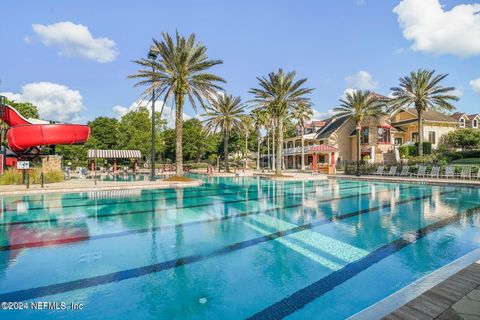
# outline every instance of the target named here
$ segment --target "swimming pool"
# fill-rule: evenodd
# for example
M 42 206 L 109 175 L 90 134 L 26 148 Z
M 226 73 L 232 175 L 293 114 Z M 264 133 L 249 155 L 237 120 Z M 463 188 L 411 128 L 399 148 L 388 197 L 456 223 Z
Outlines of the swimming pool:
M 16 319 L 147 319 L 151 318 L 210 319 L 271 319 L 288 318 L 345 319 L 422 277 L 479 247 L 480 239 L 480 188 L 337 180 L 300 182 L 278 182 L 254 178 L 204 178 L 205 185 L 187 189 L 143 190 L 127 190 L 1 197 L 0 254 L 0 301 L 73 303 L 84 306 L 82 310 L 18 310 L 0 311 L 0 315 Z

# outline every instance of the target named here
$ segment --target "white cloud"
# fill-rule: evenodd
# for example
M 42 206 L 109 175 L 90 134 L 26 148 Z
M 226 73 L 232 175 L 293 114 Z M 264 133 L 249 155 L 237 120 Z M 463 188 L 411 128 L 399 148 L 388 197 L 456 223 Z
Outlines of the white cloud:
M 360 71 L 357 73 L 352 75 L 346 76 L 345 81 L 348 87 L 355 89 L 362 90 L 371 90 L 375 88 L 379 84 L 374 80 L 372 75 L 365 71 Z
M 321 112 L 315 109 L 313 109 L 313 114 L 312 119 L 317 120 L 321 120 L 329 118 L 333 116 L 334 114 L 334 113 L 333 109 L 329 109 L 329 110 L 325 112 Z
M 460 87 L 456 87 L 455 90 L 449 92 L 449 94 L 450 94 L 454 95 L 458 97 L 462 97 L 464 93 L 463 90 L 463 88 L 459 86 Z
M 136 110 L 141 107 L 144 107 L 151 111 L 151 102 L 146 100 L 137 100 L 128 107 L 117 105 L 112 108 L 113 113 L 115 117 L 120 118 L 129 112 Z M 175 128 L 175 110 L 168 106 L 166 104 L 163 109 L 162 118 L 167 121 L 167 127 L 171 128 Z M 163 101 L 156 101 L 155 106 L 155 111 L 160 112 L 162 108 Z M 183 113 L 184 120 L 187 120 L 193 118 L 189 115 Z
M 403 32 L 403 36 L 408 40 L 413 41 L 412 50 L 419 51 L 435 54 L 449 54 L 463 57 L 472 56 L 480 54 L 480 13 L 480 3 L 474 4 L 461 4 L 454 7 L 450 10 L 445 10 L 438 0 L 402 0 L 392 11 L 398 15 L 398 21 Z
M 469 83 L 470 87 L 471 85 L 472 90 L 479 94 L 480 94 L 480 78 L 477 79 L 473 80 L 472 79 Z
M 37 83 L 30 83 L 23 86 L 21 93 L 16 93 L 6 92 L 1 94 L 12 100 L 19 102 L 29 102 L 37 106 L 39 111 L 40 117 L 45 119 L 59 121 L 78 121 L 80 118 L 79 113 L 85 110 L 83 103 L 83 98 L 79 91 L 71 89 L 63 85 L 49 82 L 39 82 Z
M 347 94 L 352 93 L 358 90 L 359 89 L 348 88 L 346 89 L 345 89 L 343 93 L 339 96 L 339 99 L 345 100 L 347 96 Z
M 33 24 L 32 27 L 34 32 L 39 36 L 42 43 L 46 46 L 53 46 L 58 48 L 58 56 L 79 57 L 96 61 L 100 63 L 105 63 L 114 61 L 118 55 L 118 51 L 116 47 L 116 43 L 112 40 L 107 38 L 94 38 L 87 27 L 83 25 L 73 23 L 68 21 L 66 22 L 61 22 L 49 25 Z M 27 44 L 31 41 L 27 36 Z

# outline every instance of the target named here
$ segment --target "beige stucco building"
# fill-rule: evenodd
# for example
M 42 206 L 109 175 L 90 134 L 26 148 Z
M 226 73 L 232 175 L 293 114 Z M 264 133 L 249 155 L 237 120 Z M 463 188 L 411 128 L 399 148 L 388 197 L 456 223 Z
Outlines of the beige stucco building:
M 415 109 L 406 109 L 378 117 L 370 117 L 361 122 L 361 157 L 375 163 L 393 163 L 399 160 L 399 155 L 395 150 L 399 145 L 417 142 L 418 136 L 418 129 L 417 114 Z M 304 141 L 305 165 L 312 169 L 315 161 L 319 166 L 333 164 L 342 161 L 357 161 L 357 153 L 356 127 L 354 119 L 348 117 L 333 117 L 320 121 L 316 121 L 316 132 L 310 132 L 304 135 Z M 428 109 L 423 115 L 423 125 L 424 141 L 431 141 L 433 149 L 437 148 L 442 136 L 459 127 L 458 120 L 439 112 Z M 298 132 L 297 136 L 285 139 L 284 152 L 285 168 L 299 169 L 301 164 L 301 132 Z

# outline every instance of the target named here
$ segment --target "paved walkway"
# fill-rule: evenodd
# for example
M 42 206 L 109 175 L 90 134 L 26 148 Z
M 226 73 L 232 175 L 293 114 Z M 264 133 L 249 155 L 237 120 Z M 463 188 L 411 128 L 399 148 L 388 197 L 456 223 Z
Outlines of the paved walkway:
M 469 320 L 480 320 L 480 261 L 477 261 L 421 295 L 401 307 L 382 319 L 386 320 L 423 319 L 428 320 L 432 319 L 445 320 L 458 320 L 462 319 Z
M 25 185 L 0 185 L 0 196 L 5 195 L 32 194 L 63 192 L 80 192 L 89 191 L 112 190 L 135 189 L 149 189 L 172 188 L 177 188 L 192 187 L 201 185 L 203 181 L 197 180 L 190 182 L 171 182 L 159 180 L 153 182 L 149 181 L 131 181 L 127 182 L 115 181 L 97 181 L 86 179 L 73 179 L 67 181 L 45 184 L 43 189 L 40 185 L 30 185 L 28 190 Z

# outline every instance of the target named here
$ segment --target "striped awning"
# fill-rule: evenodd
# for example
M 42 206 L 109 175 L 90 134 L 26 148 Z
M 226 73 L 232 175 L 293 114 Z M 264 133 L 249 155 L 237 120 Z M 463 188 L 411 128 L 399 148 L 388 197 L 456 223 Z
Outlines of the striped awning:
M 142 157 L 140 150 L 108 150 L 90 149 L 92 150 L 88 150 L 88 155 L 86 156 L 90 159 L 99 158 L 112 159 L 129 158 L 133 158 L 137 159 Z

